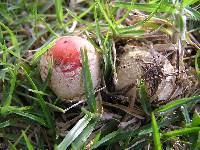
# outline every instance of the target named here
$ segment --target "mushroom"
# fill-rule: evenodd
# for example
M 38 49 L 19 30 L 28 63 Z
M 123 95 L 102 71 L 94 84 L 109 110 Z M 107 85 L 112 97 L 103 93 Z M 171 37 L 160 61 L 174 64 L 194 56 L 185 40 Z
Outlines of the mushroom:
M 83 38 L 76 36 L 64 36 L 59 38 L 58 38 L 52 48 L 51 48 L 41 57 L 40 64 L 40 72 L 42 80 L 44 81 L 47 79 L 48 73 L 48 69 L 49 63 L 52 63 L 52 73 L 50 79 L 50 84 L 49 82 L 50 87 L 53 91 L 60 99 L 65 100 L 77 100 L 81 98 L 84 94 L 84 86 L 82 70 L 81 49 L 85 49 L 87 50 L 88 62 L 91 75 L 91 78 L 93 82 L 93 88 L 97 87 L 98 84 L 100 79 L 99 58 L 98 53 L 96 52 L 94 47 L 90 42 Z
M 174 71 L 175 73 L 175 70 L 168 59 L 154 49 L 153 48 L 151 49 L 145 46 L 135 46 L 126 44 L 124 48 L 124 52 L 119 58 L 119 64 L 116 69 L 117 76 L 117 80 L 116 89 L 119 90 L 126 89 L 126 88 L 131 86 L 131 89 L 125 95 L 135 97 L 136 95 L 137 86 L 142 79 L 143 79 L 147 88 L 148 93 L 151 98 L 151 101 L 165 101 L 169 99 L 174 94 L 176 77 Z

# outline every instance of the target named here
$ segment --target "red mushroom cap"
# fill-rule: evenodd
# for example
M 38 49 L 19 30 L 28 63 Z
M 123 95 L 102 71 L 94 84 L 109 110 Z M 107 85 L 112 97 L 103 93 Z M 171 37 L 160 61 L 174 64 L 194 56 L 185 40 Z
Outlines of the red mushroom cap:
M 53 47 L 49 50 L 49 54 L 52 55 L 54 63 L 54 65 L 59 65 L 61 68 L 62 72 L 68 72 L 76 69 L 82 66 L 81 64 L 80 57 L 80 52 L 77 48 L 75 43 L 68 37 L 63 37 L 59 39 L 58 40 Z M 72 67 L 68 68 L 64 68 L 63 66 L 65 65 L 69 65 Z

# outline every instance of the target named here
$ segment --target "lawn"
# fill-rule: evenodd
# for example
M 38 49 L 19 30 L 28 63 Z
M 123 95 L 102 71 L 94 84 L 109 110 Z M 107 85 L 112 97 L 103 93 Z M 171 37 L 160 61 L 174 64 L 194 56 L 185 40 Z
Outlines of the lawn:
M 47 149 L 64 150 L 69 149 L 73 150 L 80 149 L 106 149 L 147 150 L 151 149 L 160 150 L 196 150 L 200 149 L 200 51 L 200 5 L 199 0 L 65 0 L 0 0 L 0 149 L 26 149 L 31 150 L 36 149 L 40 150 Z M 73 75 L 69 75 L 69 67 L 75 68 L 76 80 L 72 81 Z M 61 52 L 61 46 L 58 42 L 66 39 L 65 47 L 66 51 Z M 46 72 L 42 72 L 42 67 L 46 68 Z M 64 72 L 64 77 L 60 74 L 60 70 Z M 79 66 L 78 71 L 76 67 L 77 61 Z M 63 58 L 57 60 L 56 57 Z

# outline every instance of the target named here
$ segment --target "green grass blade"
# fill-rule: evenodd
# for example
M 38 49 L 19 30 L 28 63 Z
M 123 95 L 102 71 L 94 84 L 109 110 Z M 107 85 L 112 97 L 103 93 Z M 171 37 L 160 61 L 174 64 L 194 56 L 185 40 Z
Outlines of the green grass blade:
M 192 103 L 190 102 L 195 102 L 200 100 L 200 96 L 193 96 L 193 97 L 178 99 L 180 100 L 176 100 L 166 104 L 166 105 L 160 107 L 153 112 L 159 113 L 169 111 L 171 111 L 185 104 Z
M 105 10 L 103 4 L 99 1 L 101 0 L 96 0 L 97 4 L 98 4 L 99 8 L 103 15 L 105 19 L 108 23 L 111 28 L 111 30 L 112 28 L 114 32 L 117 33 L 118 32 L 116 28 L 116 26 L 117 25 L 113 24 L 112 20 L 108 17 L 107 12 Z
M 25 111 L 31 110 L 29 109 L 32 109 L 32 107 L 30 106 L 19 107 L 15 106 L 7 106 L 5 107 L 0 107 L 0 116 L 5 116 L 11 114 L 18 114 L 16 115 L 22 116 L 26 118 L 30 119 L 36 122 L 37 122 L 42 125 L 47 126 L 47 125 L 44 119 L 35 115 L 31 114 Z
M 75 126 L 71 129 L 62 141 L 56 148 L 58 150 L 66 150 L 70 145 L 83 131 L 87 126 L 89 123 L 91 119 L 90 117 L 86 116 L 83 117 L 83 118 L 79 120 Z
M 194 127 L 196 127 L 200 125 L 200 115 L 195 111 L 193 115 L 191 126 Z
M 160 139 L 160 135 L 158 125 L 156 121 L 154 113 L 151 113 L 151 117 L 153 132 L 154 145 L 154 149 L 157 150 L 162 150 L 162 147 Z
M 17 56 L 20 57 L 20 50 L 18 41 L 12 30 L 4 24 L 5 23 L 0 22 L 0 26 L 4 28 L 10 35 L 10 36 L 13 46 L 15 49 Z
M 39 19 L 41 20 L 50 33 L 56 37 L 57 38 L 60 36 L 52 29 L 48 23 L 46 23 L 44 19 L 40 17 Z
M 176 17 L 176 21 L 175 22 L 176 26 L 179 31 L 181 36 L 181 40 L 185 40 L 186 28 L 186 16 L 185 16 L 181 14 L 177 14 Z
M 185 120 L 186 126 L 190 124 L 190 118 L 189 113 L 187 109 L 187 107 L 188 106 L 184 105 L 182 107 L 181 105 L 181 110 Z
M 16 83 L 17 79 L 17 72 L 16 68 L 14 69 L 10 69 L 9 73 L 10 72 L 11 79 L 10 80 L 10 84 L 9 93 L 7 98 L 5 102 L 4 101 L 4 106 L 10 106 L 11 104 L 12 99 L 15 88 Z
M 30 106 L 19 107 L 17 106 L 3 106 L 5 107 L 0 107 L 0 115 L 7 115 L 13 113 L 19 112 L 22 111 L 26 111 L 32 109 L 32 107 Z
M 90 22 L 85 21 L 82 19 L 80 18 L 82 18 L 92 11 L 92 10 L 95 6 L 96 4 L 95 3 L 93 4 L 87 9 L 79 15 L 77 16 L 71 11 L 68 9 L 66 9 L 71 16 L 77 21 L 81 23 L 89 25 L 88 23 Z M 65 26 L 67 26 L 74 22 L 74 20 L 72 19 L 70 20 L 67 22 L 66 22 Z
M 199 133 L 197 132 L 195 133 L 189 134 L 189 140 L 192 144 L 191 143 L 190 149 L 193 150 L 198 149 L 197 146 L 198 148 L 198 143 L 197 145 L 199 138 Z M 193 116 L 192 120 L 191 127 L 198 127 L 200 124 L 200 116 L 195 110 Z
M 98 148 L 98 147 L 111 139 L 117 135 L 119 131 L 115 131 L 111 133 L 110 133 L 105 136 L 100 140 L 93 145 L 91 146 L 91 150 L 94 149 Z
M 100 32 L 100 28 L 98 15 L 97 10 L 98 12 L 98 8 L 96 5 L 94 11 L 95 24 L 97 25 L 95 27 L 96 31 L 95 29 L 97 38 L 99 44 L 102 49 L 103 47 L 102 40 Z
M 55 105 L 45 101 L 45 104 L 50 108 L 48 109 L 53 109 L 55 111 L 65 113 L 66 111 L 66 110 L 59 107 Z M 38 103 L 39 103 L 39 99 L 35 97 L 25 94 L 21 92 L 17 92 L 17 94 L 24 96 L 28 98 L 37 102 Z
M 71 16 L 78 22 L 82 24 L 84 24 L 88 26 L 91 26 L 91 23 L 88 22 L 82 19 L 80 19 L 82 18 L 78 16 L 71 11 L 72 10 L 66 9 L 70 16 Z
M 44 91 L 39 90 L 41 91 L 30 89 L 27 90 L 36 94 L 44 95 L 48 95 L 49 94 L 42 92 Z
M 89 107 L 89 110 L 92 112 L 96 112 L 96 104 L 95 95 L 93 87 L 92 78 L 91 80 L 91 75 L 88 62 L 87 50 L 85 49 L 81 49 L 82 65 L 83 65 L 82 69 L 83 67 L 84 84 L 85 90 L 85 94 L 87 99 L 87 103 Z
M 47 127 L 48 127 L 44 119 L 40 117 L 26 112 L 20 111 L 18 112 L 12 112 L 20 116 L 22 116 L 32 120 L 39 123 L 39 124 L 44 126 Z
M 4 42 L 4 44 L 1 44 L 1 42 L 0 42 L 0 47 L 3 52 L 2 61 L 3 64 L 6 64 L 7 63 L 8 50 L 9 50 Z M 1 27 L 0 27 L 1 28 Z M 3 38 L 3 37 L 2 38 Z M 2 43 L 3 43 L 3 42 Z
M 183 0 L 182 5 L 183 9 L 184 8 L 187 6 L 189 6 L 199 1 L 200 0 Z
M 56 14 L 57 18 L 58 21 L 61 26 L 63 25 L 64 18 L 63 14 L 62 1 L 63 0 L 54 0 L 56 10 Z
M 32 65 L 36 63 L 39 58 L 49 49 L 55 44 L 56 39 L 46 44 L 39 48 L 35 54 L 34 55 L 31 61 L 31 63 Z
M 14 144 L 13 144 L 9 141 L 8 141 L 10 146 L 8 147 L 12 150 L 18 150 Z
M 119 34 L 126 34 L 124 33 L 129 34 L 127 33 L 132 34 L 137 33 L 137 34 L 141 32 L 145 33 L 145 31 L 143 30 L 138 30 L 138 28 L 134 26 L 126 26 L 128 27 L 119 28 Z
M 148 95 L 146 87 L 143 81 L 141 81 L 139 88 L 139 93 L 140 99 L 144 112 L 148 115 L 152 114 L 151 113 L 151 108 L 150 99 Z
M 0 43 L 3 43 L 4 42 L 3 33 L 0 25 Z
M 48 127 L 52 129 L 52 132 L 53 130 L 55 134 L 55 128 L 53 127 L 53 123 L 52 118 L 50 114 L 49 109 L 47 109 L 47 107 L 43 98 L 40 94 L 36 94 L 37 98 L 39 99 L 39 103 L 44 114 L 47 122 Z M 38 91 L 38 88 L 37 87 L 29 75 L 25 68 L 21 66 L 22 70 L 23 70 L 26 77 L 34 90 Z
M 95 145 L 99 140 L 101 135 L 101 131 L 97 133 L 96 132 L 95 136 L 92 141 L 92 145 Z
M 82 149 L 82 148 L 86 142 L 88 138 L 92 132 L 95 128 L 97 121 L 97 119 L 93 119 L 95 120 L 91 120 L 87 126 L 83 131 L 76 139 L 72 144 L 72 148 L 75 149 Z
M 185 128 L 181 129 L 168 132 L 163 134 L 163 137 L 166 138 L 174 137 L 178 136 L 187 135 L 191 133 L 198 133 L 200 131 L 200 127 L 193 127 L 189 128 Z
M 3 128 L 10 126 L 14 123 L 12 122 L 14 121 L 8 120 L 0 123 L 0 129 Z
M 199 21 L 200 19 L 200 12 L 190 7 L 187 7 L 185 10 L 187 15 L 190 15 L 186 17 L 189 19 L 191 19 Z
M 140 22 L 136 23 L 135 27 L 136 26 L 144 26 L 145 24 L 146 23 L 157 13 L 160 8 L 160 6 L 161 8 L 164 2 L 165 1 L 161 0 L 157 5 L 157 6 L 154 10 L 154 11 L 149 14 L 148 17 L 147 17 L 143 20 Z M 157 26 L 156 28 L 158 28 Z
M 197 49 L 197 52 L 195 56 L 195 66 L 196 72 L 198 77 L 200 78 L 200 69 L 199 65 L 200 61 L 199 63 L 200 51 L 200 49 Z
M 12 24 L 13 22 L 13 20 L 10 14 L 7 10 L 7 6 L 5 5 L 0 5 L 0 11 L 1 9 L 0 14 L 1 16 L 6 19 L 9 24 Z
M 23 131 L 22 130 L 22 134 L 26 143 L 26 145 L 28 149 L 29 150 L 34 150 L 33 146 L 27 136 L 25 132 Z
M 154 3 L 155 4 L 139 3 L 135 3 L 135 4 L 131 2 L 115 2 L 113 5 L 113 7 L 125 8 L 130 10 L 137 9 L 141 11 L 150 12 L 150 13 L 152 12 L 156 9 L 157 9 L 158 4 Z M 169 3 L 165 3 L 167 2 L 163 3 L 157 11 L 157 12 L 161 12 L 174 13 L 176 9 Z

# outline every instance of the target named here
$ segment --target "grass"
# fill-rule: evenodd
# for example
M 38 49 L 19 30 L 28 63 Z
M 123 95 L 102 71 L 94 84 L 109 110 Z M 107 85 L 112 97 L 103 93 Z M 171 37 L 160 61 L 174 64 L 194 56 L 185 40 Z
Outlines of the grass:
M 200 117 L 199 102 L 200 98 L 199 85 L 187 94 L 179 98 L 165 104 L 155 107 L 149 102 L 150 97 L 143 81 L 140 82 L 138 95 L 139 99 L 134 106 L 127 105 L 127 99 L 113 89 L 113 85 L 116 68 L 118 53 L 116 41 L 126 39 L 143 39 L 159 31 L 174 37 L 175 44 L 179 43 L 179 47 L 187 49 L 191 44 L 194 50 L 189 56 L 191 62 L 186 62 L 194 69 L 198 79 L 200 75 L 199 70 L 200 42 L 198 37 L 200 33 L 198 24 L 200 20 L 199 3 L 197 0 L 169 1 L 164 0 L 160 1 L 154 0 L 143 3 L 132 0 L 126 2 L 119 0 L 112 2 L 104 0 L 99 0 L 83 1 L 79 3 L 57 0 L 35 0 L 28 3 L 24 0 L 18 1 L 12 1 L 4 0 L 0 2 L 0 138 L 2 149 L 56 149 L 60 150 L 71 149 L 143 149 L 151 148 L 159 150 L 162 149 L 175 149 L 175 147 L 194 150 L 200 148 Z M 48 81 L 42 82 L 39 72 L 38 62 L 40 58 L 48 49 L 54 45 L 56 38 L 65 35 L 83 35 L 88 38 L 98 51 L 102 58 L 101 67 L 102 80 L 101 87 L 106 87 L 101 90 L 96 92 L 93 86 L 89 69 L 87 53 L 83 48 L 82 52 L 83 72 L 85 91 L 87 100 L 83 103 L 73 103 L 61 101 L 51 90 L 48 86 Z M 122 25 L 134 8 L 145 14 L 137 23 L 128 26 Z M 109 94 L 113 97 L 122 97 L 119 101 L 110 99 Z M 119 11 L 124 11 L 119 18 Z M 49 72 L 51 72 L 51 66 L 49 66 Z M 103 113 L 96 109 L 105 111 Z

